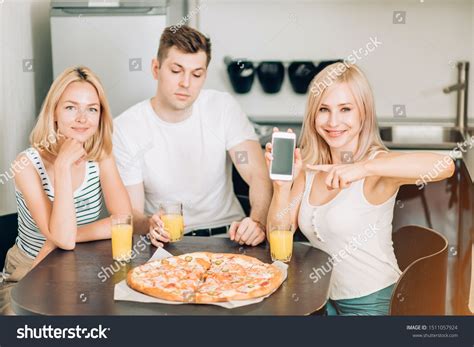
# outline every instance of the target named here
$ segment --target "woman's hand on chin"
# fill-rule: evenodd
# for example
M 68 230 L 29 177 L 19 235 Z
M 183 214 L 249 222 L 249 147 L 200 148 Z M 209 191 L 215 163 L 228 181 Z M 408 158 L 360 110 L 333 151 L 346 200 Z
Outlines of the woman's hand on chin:
M 58 167 L 66 168 L 70 168 L 73 164 L 77 164 L 86 157 L 86 152 L 82 143 L 76 140 L 77 139 L 67 138 L 61 146 L 57 157 L 54 165 Z

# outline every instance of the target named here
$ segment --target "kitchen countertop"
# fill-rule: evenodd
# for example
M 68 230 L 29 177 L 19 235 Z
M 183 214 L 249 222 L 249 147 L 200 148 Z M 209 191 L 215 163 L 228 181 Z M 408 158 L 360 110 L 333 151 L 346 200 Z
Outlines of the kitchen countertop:
M 434 125 L 438 125 L 454 127 L 455 125 L 455 120 L 451 118 L 427 118 L 405 117 L 381 116 L 383 117 L 377 117 L 378 124 L 381 126 L 386 125 L 415 124 Z M 267 123 L 271 122 L 278 123 L 290 123 L 301 124 L 304 118 L 300 115 L 289 115 L 287 116 L 280 116 L 276 117 L 268 116 L 251 116 L 247 117 L 253 122 L 260 123 Z M 470 118 L 468 124 L 469 127 L 474 127 L 474 119 Z
M 453 127 L 455 126 L 453 119 L 437 118 L 412 118 L 378 117 L 378 123 L 380 128 L 384 127 L 410 125 L 434 126 Z M 293 128 L 298 137 L 301 130 L 302 122 L 303 118 L 294 116 L 273 118 L 269 117 L 250 117 L 248 118 L 254 123 L 261 125 L 265 125 L 270 124 L 281 127 L 281 130 L 286 130 L 286 128 Z M 470 135 L 467 135 L 465 139 L 467 144 L 462 154 L 462 159 L 465 164 L 472 183 L 474 184 L 474 131 L 472 131 Z M 406 150 L 412 150 L 409 148 L 405 148 L 401 149 L 396 146 L 387 145 L 388 148 L 405 151 Z M 270 140 L 270 135 L 265 136 L 261 136 L 261 141 L 266 142 Z M 413 147 L 413 150 L 431 151 L 429 148 L 419 148 Z M 471 119 L 468 128 L 474 129 L 474 126 Z M 444 153 L 449 153 L 449 149 L 441 151 Z

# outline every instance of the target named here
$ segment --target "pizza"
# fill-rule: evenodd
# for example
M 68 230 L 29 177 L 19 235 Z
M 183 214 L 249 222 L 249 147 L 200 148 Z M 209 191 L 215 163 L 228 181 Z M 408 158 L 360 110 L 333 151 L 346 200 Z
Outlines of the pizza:
M 132 289 L 151 296 L 170 301 L 193 303 L 208 303 L 252 299 L 270 294 L 280 286 L 284 279 L 282 271 L 274 265 L 264 263 L 257 259 L 247 255 L 203 252 L 196 252 L 148 262 L 129 271 L 127 278 L 127 283 Z

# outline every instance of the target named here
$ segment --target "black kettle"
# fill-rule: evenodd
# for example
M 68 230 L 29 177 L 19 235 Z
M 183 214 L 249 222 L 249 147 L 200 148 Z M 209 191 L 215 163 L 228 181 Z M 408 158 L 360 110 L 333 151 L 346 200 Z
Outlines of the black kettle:
M 288 72 L 291 85 L 295 93 L 301 94 L 305 94 L 307 92 L 309 84 L 317 73 L 317 69 L 313 62 L 309 61 L 295 61 L 290 64 L 288 68 Z
M 235 92 L 239 94 L 243 94 L 247 93 L 251 90 L 254 80 L 255 74 L 255 70 L 254 66 L 252 62 L 247 60 L 233 60 L 227 64 L 227 72 L 232 86 Z
M 276 61 L 265 61 L 260 63 L 257 69 L 257 73 L 259 81 L 265 93 L 271 94 L 278 93 L 282 86 L 284 78 L 285 72 L 285 68 L 282 62 Z

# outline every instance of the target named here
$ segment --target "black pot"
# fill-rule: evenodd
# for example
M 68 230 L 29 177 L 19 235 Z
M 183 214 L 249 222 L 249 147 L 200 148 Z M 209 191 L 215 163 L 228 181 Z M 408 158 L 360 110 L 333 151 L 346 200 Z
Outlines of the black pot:
M 288 72 L 291 85 L 295 93 L 301 94 L 305 94 L 307 91 L 310 83 L 316 74 L 317 70 L 316 66 L 310 61 L 297 61 L 290 64 L 288 68 Z
M 274 61 L 268 61 L 264 62 L 261 62 L 257 68 L 257 72 L 260 83 L 265 93 L 273 94 L 279 92 L 282 86 L 284 78 L 285 72 L 285 68 L 282 62 Z
M 343 62 L 342 58 L 337 60 L 332 60 L 320 61 L 317 67 L 317 72 L 316 74 L 320 72 L 325 68 L 330 65 L 339 62 Z
M 231 84 L 233 88 L 236 93 L 241 94 L 248 93 L 251 89 L 254 81 L 255 73 L 255 69 L 253 63 L 249 61 L 243 60 L 234 60 L 228 64 L 227 69 L 228 74 Z

